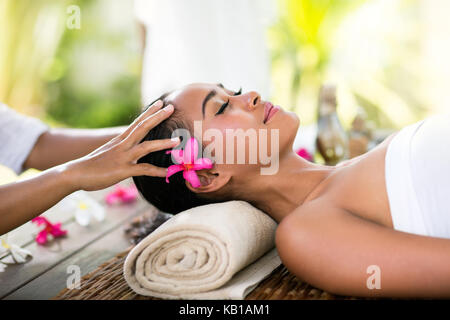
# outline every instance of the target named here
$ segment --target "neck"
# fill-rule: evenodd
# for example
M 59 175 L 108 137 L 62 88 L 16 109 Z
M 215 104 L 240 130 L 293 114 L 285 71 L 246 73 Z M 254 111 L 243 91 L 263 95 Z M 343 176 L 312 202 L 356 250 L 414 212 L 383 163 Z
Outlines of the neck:
M 306 202 L 316 198 L 327 183 L 326 179 L 335 171 L 335 167 L 315 164 L 305 160 L 293 152 L 280 159 L 278 172 L 273 175 L 259 175 L 252 179 L 247 181 L 245 188 L 252 191 L 246 193 L 246 200 L 262 210 L 268 214 L 279 223 L 285 217 L 298 207 L 302 205 Z

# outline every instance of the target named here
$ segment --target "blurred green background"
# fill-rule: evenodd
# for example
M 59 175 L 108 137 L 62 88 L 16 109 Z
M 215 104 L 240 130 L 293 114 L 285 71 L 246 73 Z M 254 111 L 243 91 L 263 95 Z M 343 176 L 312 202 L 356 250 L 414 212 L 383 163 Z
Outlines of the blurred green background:
M 442 83 L 442 66 L 439 59 L 447 60 L 438 54 L 435 44 L 448 38 L 445 32 L 437 33 L 435 24 L 430 25 L 443 2 L 436 0 L 438 9 L 429 8 L 433 1 L 417 0 L 276 0 L 279 19 L 266 33 L 272 59 L 272 101 L 299 113 L 304 125 L 316 121 L 317 99 L 320 85 L 327 81 L 338 85 L 338 112 L 344 127 L 348 129 L 359 107 L 363 108 L 378 128 L 399 128 L 444 108 L 437 97 L 447 89 Z M 112 6 L 110 0 L 0 0 L 0 100 L 21 112 L 43 119 L 54 126 L 87 127 L 93 128 L 128 124 L 140 112 L 140 93 L 141 47 L 139 30 L 133 15 L 133 1 L 115 0 Z M 80 30 L 67 28 L 71 5 L 80 6 L 82 15 Z
M 140 111 L 140 95 L 139 88 L 141 61 L 139 36 L 137 27 L 133 20 L 132 2 L 124 1 L 114 1 L 113 7 L 110 1 L 79 0 L 75 1 L 36 0 L 0 0 L 0 97 L 1 101 L 22 112 L 39 117 L 56 126 L 85 127 L 93 128 L 128 124 Z M 81 10 L 81 24 L 79 29 L 73 27 L 74 20 L 68 19 L 75 16 L 70 5 L 77 5 Z M 66 26 L 71 23 L 72 29 Z

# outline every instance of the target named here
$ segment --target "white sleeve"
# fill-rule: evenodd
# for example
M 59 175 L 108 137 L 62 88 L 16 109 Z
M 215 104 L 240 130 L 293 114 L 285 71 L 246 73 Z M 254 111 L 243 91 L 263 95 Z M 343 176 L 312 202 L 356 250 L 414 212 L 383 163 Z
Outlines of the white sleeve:
M 19 174 L 23 171 L 23 165 L 34 146 L 39 136 L 49 129 L 49 126 L 38 119 L 23 115 L 0 103 L 0 164 L 9 167 Z

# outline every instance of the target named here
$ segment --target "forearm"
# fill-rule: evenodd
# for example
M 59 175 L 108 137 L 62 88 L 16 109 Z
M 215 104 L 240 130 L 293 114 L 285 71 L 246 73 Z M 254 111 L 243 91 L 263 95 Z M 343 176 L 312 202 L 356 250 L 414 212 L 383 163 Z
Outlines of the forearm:
M 68 195 L 78 190 L 93 191 L 104 189 L 133 176 L 141 176 L 166 177 L 167 169 L 154 166 L 148 163 L 137 163 L 138 159 L 150 153 L 175 147 L 180 142 L 169 139 L 160 139 L 140 143 L 150 130 L 170 116 L 174 110 L 173 105 L 160 110 L 163 101 L 158 101 L 136 118 L 130 126 L 123 129 L 115 128 L 123 132 L 117 136 L 114 128 L 109 129 L 110 135 L 104 134 L 98 139 L 91 140 L 95 135 L 89 135 L 88 142 L 96 141 L 90 147 L 86 148 L 84 143 L 81 148 L 83 153 L 87 153 L 91 148 L 96 149 L 83 156 L 72 150 L 72 157 L 77 158 L 71 161 L 67 158 L 62 160 L 64 163 L 42 172 L 36 176 L 17 182 L 0 186 L 0 235 L 15 228 L 42 213 Z M 56 149 L 64 146 L 56 145 Z M 100 143 L 100 148 L 95 146 Z
M 40 170 L 44 170 L 84 156 L 96 149 L 121 133 L 127 128 L 123 126 L 121 127 L 115 127 L 99 129 L 82 129 L 60 128 L 53 128 L 40 136 L 33 149 L 24 164 L 24 169 L 31 168 L 35 168 Z
M 72 182 L 71 174 L 67 165 L 61 165 L 42 172 L 36 176 L 20 181 L 0 186 L 0 235 L 5 233 L 21 225 L 42 213 L 57 203 L 66 196 L 77 190 L 77 187 Z

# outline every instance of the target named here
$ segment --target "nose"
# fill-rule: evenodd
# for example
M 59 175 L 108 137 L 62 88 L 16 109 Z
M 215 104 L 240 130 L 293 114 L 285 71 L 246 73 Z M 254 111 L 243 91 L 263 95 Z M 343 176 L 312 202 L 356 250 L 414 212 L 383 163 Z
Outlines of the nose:
M 239 96 L 236 96 L 236 98 L 240 99 L 242 103 L 244 108 L 246 108 L 251 111 L 258 107 L 258 105 L 261 101 L 261 97 L 258 92 L 253 91 L 249 91 L 251 92 L 248 92 Z

